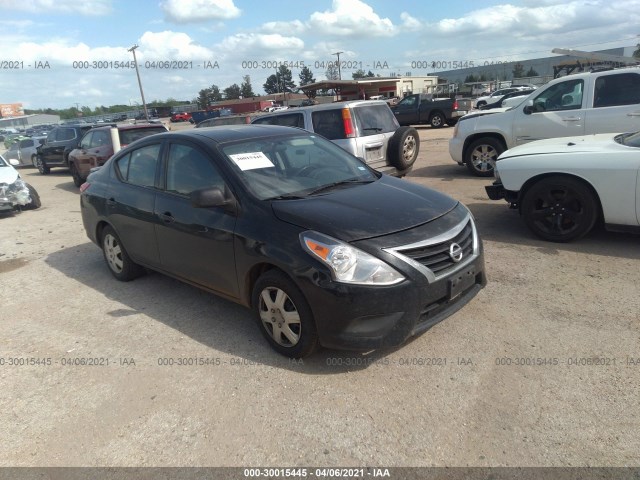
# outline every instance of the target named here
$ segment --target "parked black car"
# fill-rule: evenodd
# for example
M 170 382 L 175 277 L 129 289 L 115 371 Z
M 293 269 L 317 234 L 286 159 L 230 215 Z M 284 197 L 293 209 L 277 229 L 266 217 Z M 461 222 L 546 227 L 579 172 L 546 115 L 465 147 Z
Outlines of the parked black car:
M 44 143 L 37 148 L 36 166 L 41 174 L 49 174 L 52 167 L 60 167 L 69 168 L 68 156 L 71 151 L 78 147 L 80 140 L 86 131 L 93 127 L 90 125 L 67 125 L 63 126 L 58 126 L 49 132 Z
M 291 357 L 308 356 L 318 345 L 359 350 L 399 345 L 453 313 L 471 300 L 486 283 L 482 246 L 472 216 L 465 206 L 442 193 L 374 171 L 358 158 L 316 134 L 288 127 L 265 125 L 248 125 L 163 133 L 144 138 L 122 150 L 91 175 L 81 189 L 81 209 L 84 226 L 90 239 L 102 248 L 108 268 L 118 280 L 129 281 L 144 272 L 143 267 L 154 269 L 253 308 L 262 333 L 276 351 Z

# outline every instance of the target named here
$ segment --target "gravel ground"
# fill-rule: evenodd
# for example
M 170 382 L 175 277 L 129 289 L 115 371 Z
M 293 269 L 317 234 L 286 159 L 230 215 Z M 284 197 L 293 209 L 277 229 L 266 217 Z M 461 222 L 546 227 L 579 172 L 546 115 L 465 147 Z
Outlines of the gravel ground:
M 579 242 L 563 245 L 535 240 L 518 217 L 505 203 L 488 201 L 483 187 L 492 180 L 472 177 L 450 160 L 446 144 L 454 129 L 419 128 L 422 140 L 420 157 L 407 179 L 445 192 L 463 201 L 474 213 L 485 247 L 489 285 L 465 308 L 401 348 L 363 355 L 325 350 L 302 362 L 292 362 L 274 353 L 263 340 L 249 310 L 159 274 L 151 274 L 130 283 L 118 283 L 108 272 L 99 249 L 87 240 L 80 217 L 78 193 L 67 171 L 54 171 L 46 177 L 26 167 L 22 176 L 39 191 L 43 205 L 39 210 L 0 216 L 0 422 L 4 441 L 0 443 L 0 466 L 634 466 L 640 465 L 639 237 L 598 230 Z M 179 359 L 202 359 L 203 365 L 176 365 Z M 98 365 L 74 365 L 93 358 Z

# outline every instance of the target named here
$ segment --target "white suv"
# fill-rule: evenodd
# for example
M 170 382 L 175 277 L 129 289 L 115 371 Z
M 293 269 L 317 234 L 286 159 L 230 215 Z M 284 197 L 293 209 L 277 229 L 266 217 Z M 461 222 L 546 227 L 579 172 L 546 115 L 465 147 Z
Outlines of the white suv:
M 449 144 L 449 152 L 454 161 L 461 165 L 466 165 L 473 174 L 480 176 L 493 176 L 493 167 L 500 154 L 508 149 L 533 140 L 600 133 L 632 132 L 640 130 L 640 67 L 627 68 L 571 75 L 555 79 L 534 92 L 516 107 L 505 111 L 486 110 L 469 114 L 461 118 L 454 129 L 454 135 Z

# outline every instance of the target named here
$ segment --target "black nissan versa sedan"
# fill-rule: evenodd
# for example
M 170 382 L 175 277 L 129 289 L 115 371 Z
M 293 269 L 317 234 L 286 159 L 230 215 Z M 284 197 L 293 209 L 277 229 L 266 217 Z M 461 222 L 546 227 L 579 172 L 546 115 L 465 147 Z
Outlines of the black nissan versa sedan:
M 310 355 L 318 345 L 354 350 L 366 350 L 399 345 L 463 307 L 486 284 L 482 246 L 472 216 L 465 206 L 442 193 L 371 170 L 365 163 L 324 138 L 297 128 L 266 125 L 237 125 L 153 135 L 130 144 L 93 173 L 81 188 L 81 212 L 88 237 L 102 248 L 108 268 L 118 280 L 129 281 L 149 267 L 252 308 L 260 328 L 270 345 L 281 354 L 296 358 Z

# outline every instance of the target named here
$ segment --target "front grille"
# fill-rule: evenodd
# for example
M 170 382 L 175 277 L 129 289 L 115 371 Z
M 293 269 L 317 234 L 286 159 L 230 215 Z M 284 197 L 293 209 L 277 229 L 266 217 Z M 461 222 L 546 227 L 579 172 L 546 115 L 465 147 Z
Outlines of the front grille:
M 457 243 L 462 249 L 463 254 L 461 262 L 468 258 L 473 254 L 473 228 L 470 220 L 466 225 L 455 237 L 439 243 L 407 249 L 398 248 L 397 252 L 419 263 L 427 268 L 437 275 L 442 272 L 454 266 L 460 262 L 454 262 L 449 253 L 452 243 Z

